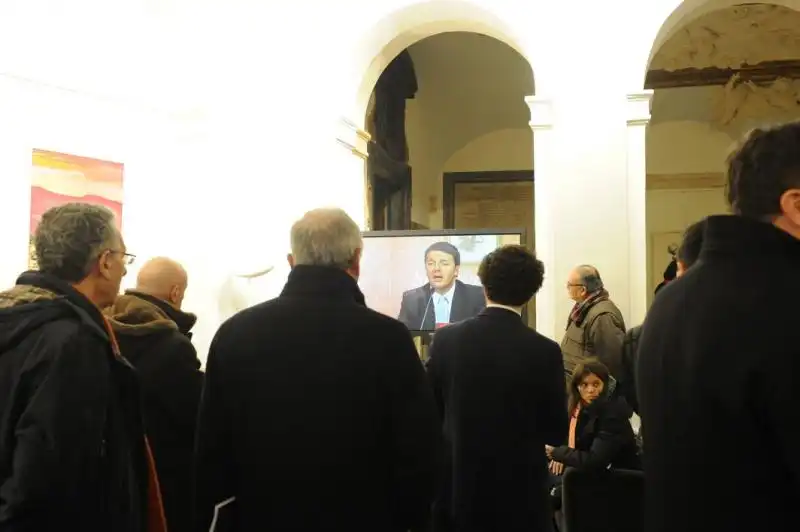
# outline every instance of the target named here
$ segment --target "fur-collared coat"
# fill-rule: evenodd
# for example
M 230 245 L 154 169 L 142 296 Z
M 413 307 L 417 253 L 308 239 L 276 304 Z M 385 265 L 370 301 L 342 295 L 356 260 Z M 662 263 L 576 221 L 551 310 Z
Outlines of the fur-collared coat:
M 80 530 L 84 532 L 146 532 L 152 503 L 158 503 L 157 496 L 149 491 L 152 477 L 141 418 L 139 385 L 136 373 L 129 363 L 117 354 L 101 313 L 97 307 L 66 282 L 41 272 L 26 272 L 20 276 L 15 287 L 0 294 L 0 530 Z
M 169 532 L 184 532 L 192 529 L 192 477 L 194 442 L 197 412 L 204 378 L 195 349 L 190 340 L 190 330 L 196 320 L 195 316 L 181 311 L 154 297 L 130 290 L 116 300 L 114 306 L 106 310 L 123 354 L 137 370 L 140 376 L 143 398 L 145 426 L 152 446 L 160 481 Z

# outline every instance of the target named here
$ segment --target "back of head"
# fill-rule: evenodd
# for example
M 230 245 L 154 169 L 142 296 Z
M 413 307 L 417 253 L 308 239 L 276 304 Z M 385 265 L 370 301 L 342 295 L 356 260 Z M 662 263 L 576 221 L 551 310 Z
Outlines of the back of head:
M 706 224 L 706 218 L 689 226 L 684 233 L 682 242 L 676 254 L 677 259 L 681 262 L 684 269 L 692 267 L 697 261 L 701 252 Z
M 181 307 L 188 283 L 188 276 L 186 270 L 177 262 L 166 257 L 156 257 L 146 262 L 141 268 L 137 276 L 136 291 L 155 297 L 170 303 L 177 308 Z
M 485 256 L 479 267 L 478 274 L 489 301 L 497 304 L 515 307 L 520 307 L 526 304 L 542 286 L 544 275 L 544 266 L 531 251 L 520 245 L 506 245 L 496 249 Z
M 320 208 L 308 212 L 292 226 L 290 239 L 291 243 L 291 262 L 293 266 L 300 265 L 308 265 L 336 267 L 345 270 L 356 268 L 362 246 L 362 239 L 359 227 L 347 214 L 344 210 L 336 208 Z
M 756 129 L 749 133 L 742 143 L 732 152 L 727 161 L 727 176 L 726 191 L 727 199 L 734 213 L 746 217 L 758 220 L 772 222 L 779 226 L 778 219 L 789 222 L 792 227 L 781 227 L 800 238 L 800 122 L 794 122 L 771 128 Z
M 83 203 L 69 203 L 49 209 L 43 214 L 35 232 L 34 244 L 39 271 L 53 276 L 68 283 L 75 284 L 85 280 L 91 273 L 96 262 L 104 251 L 117 249 L 120 243 L 120 236 L 115 226 L 114 214 L 108 209 L 102 206 Z
M 590 265 L 581 265 L 576 268 L 582 283 L 589 295 L 604 289 L 604 284 L 597 268 Z

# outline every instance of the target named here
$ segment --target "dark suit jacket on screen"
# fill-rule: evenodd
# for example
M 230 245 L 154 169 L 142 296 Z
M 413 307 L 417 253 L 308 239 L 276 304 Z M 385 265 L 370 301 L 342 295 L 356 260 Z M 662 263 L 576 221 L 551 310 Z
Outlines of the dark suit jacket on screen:
M 435 330 L 435 315 L 434 306 L 431 296 L 431 288 L 429 283 L 403 293 L 400 311 L 397 319 L 402 322 L 411 330 Z M 485 299 L 482 286 L 470 285 L 457 280 L 451 305 L 450 322 L 455 323 L 478 315 L 485 307 Z M 428 306 L 427 313 L 424 311 Z

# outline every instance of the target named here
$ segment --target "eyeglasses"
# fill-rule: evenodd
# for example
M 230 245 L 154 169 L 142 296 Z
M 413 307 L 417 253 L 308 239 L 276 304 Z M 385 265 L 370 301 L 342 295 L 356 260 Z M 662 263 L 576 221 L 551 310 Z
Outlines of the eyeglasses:
M 135 261 L 136 255 L 121 251 L 117 250 L 107 250 L 111 253 L 117 253 L 123 256 L 123 264 L 128 265 L 132 265 Z

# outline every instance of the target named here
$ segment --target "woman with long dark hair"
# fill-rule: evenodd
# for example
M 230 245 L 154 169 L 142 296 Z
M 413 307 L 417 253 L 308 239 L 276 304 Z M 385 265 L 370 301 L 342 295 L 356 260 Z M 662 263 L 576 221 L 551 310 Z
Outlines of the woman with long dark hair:
M 602 470 L 607 468 L 640 469 L 640 460 L 633 430 L 629 420 L 633 412 L 623 396 L 617 393 L 617 386 L 607 367 L 596 359 L 589 359 L 576 367 L 570 380 L 568 392 L 568 410 L 570 417 L 568 444 L 556 447 L 545 445 L 545 452 L 550 461 L 549 468 L 551 475 L 551 497 L 554 513 L 554 524 L 557 530 L 564 530 L 563 516 L 561 512 L 562 502 L 562 477 L 565 467 Z
M 569 397 L 568 410 L 570 417 L 569 439 L 568 444 L 557 447 L 546 446 L 546 454 L 551 460 L 551 472 L 560 476 L 564 467 L 605 469 L 611 467 L 627 469 L 640 469 L 640 462 L 634 433 L 629 420 L 633 411 L 624 398 L 616 393 L 616 381 L 610 374 L 606 366 L 594 358 L 575 368 L 569 386 Z

